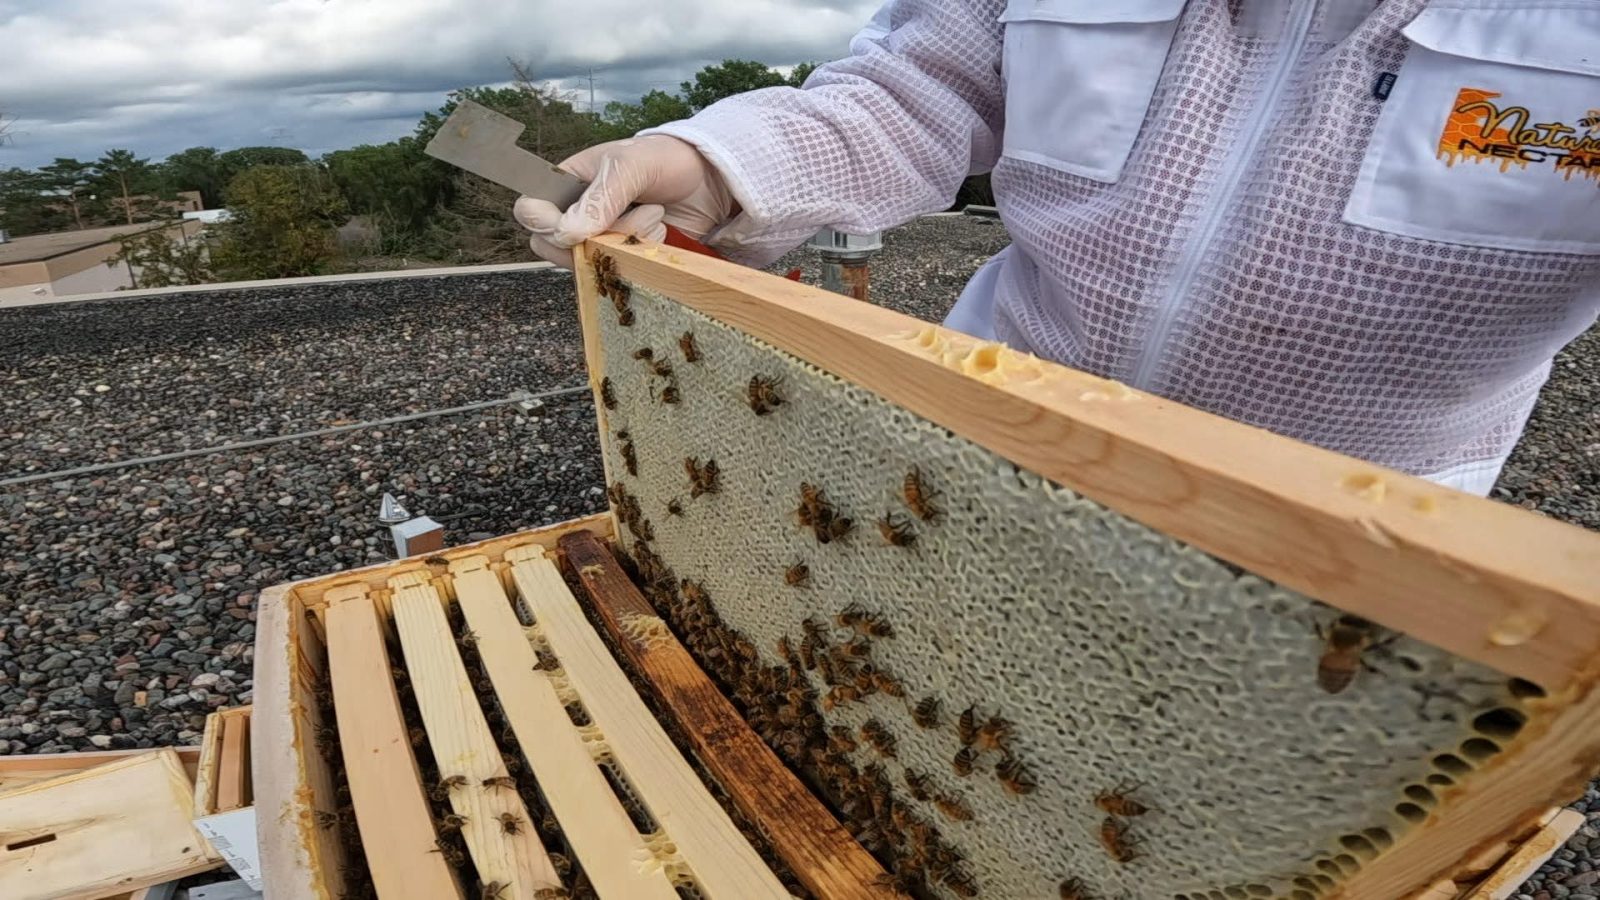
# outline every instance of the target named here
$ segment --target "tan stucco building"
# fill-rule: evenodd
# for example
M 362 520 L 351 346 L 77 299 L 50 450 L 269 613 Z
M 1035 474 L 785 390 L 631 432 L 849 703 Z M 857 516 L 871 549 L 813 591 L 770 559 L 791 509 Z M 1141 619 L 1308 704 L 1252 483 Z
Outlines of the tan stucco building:
M 0 306 L 35 303 L 55 298 L 138 287 L 136 271 L 130 271 L 126 264 L 111 267 L 106 264 L 121 251 L 121 238 L 162 229 L 175 241 L 194 239 L 202 229 L 200 221 L 186 220 L 172 223 L 145 223 L 21 237 L 0 244 Z

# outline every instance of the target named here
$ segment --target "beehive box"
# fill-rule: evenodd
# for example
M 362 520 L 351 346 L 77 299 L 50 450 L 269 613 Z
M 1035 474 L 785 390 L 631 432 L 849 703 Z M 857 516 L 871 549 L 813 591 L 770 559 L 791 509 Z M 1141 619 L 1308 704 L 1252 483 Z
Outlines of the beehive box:
M 1448 878 L 1496 856 L 1582 786 L 1599 759 L 1600 537 L 1232 423 L 878 309 L 714 261 L 608 238 L 592 244 L 579 267 L 580 305 L 608 472 L 611 522 L 580 527 L 616 538 L 649 602 L 765 739 L 910 891 L 944 897 L 1385 898 L 1453 896 Z M 392 570 L 277 593 L 263 615 L 261 665 L 257 719 L 270 723 L 263 694 L 281 690 L 281 728 L 256 731 L 258 772 L 264 739 L 297 755 L 257 796 L 292 800 L 302 820 L 335 786 L 306 743 L 320 724 L 311 697 L 323 663 L 322 624 L 303 618 L 355 590 L 385 622 L 387 597 L 405 585 Z M 325 884 L 350 842 L 304 825 L 277 844 Z M 641 616 L 620 640 L 624 654 L 644 653 L 660 635 Z M 448 596 L 440 572 L 413 576 Z M 484 565 L 516 567 L 491 545 Z M 554 545 L 551 532 L 506 540 Z

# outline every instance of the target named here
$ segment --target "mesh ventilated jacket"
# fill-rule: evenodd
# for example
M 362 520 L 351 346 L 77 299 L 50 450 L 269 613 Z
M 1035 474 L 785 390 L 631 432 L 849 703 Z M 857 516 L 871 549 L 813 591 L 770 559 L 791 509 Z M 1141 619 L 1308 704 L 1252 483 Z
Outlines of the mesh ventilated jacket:
M 896 0 L 852 43 L 852 56 L 819 69 L 803 90 L 777 88 L 735 97 L 660 130 L 694 143 L 727 177 L 744 210 L 712 242 L 753 264 L 769 261 L 823 226 L 871 232 L 947 206 L 965 175 L 992 169 L 996 199 L 1015 244 L 980 273 L 952 316 L 954 326 L 1247 423 L 1480 493 L 1487 492 L 1526 421 L 1556 351 L 1594 322 L 1600 303 L 1600 0 Z

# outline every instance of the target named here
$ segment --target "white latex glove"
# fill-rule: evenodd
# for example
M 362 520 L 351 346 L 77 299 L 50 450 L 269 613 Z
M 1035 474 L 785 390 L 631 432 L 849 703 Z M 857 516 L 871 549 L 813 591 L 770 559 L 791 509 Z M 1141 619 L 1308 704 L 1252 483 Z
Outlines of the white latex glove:
M 534 234 L 529 244 L 537 255 L 558 265 L 572 268 L 572 247 L 605 231 L 615 231 L 655 242 L 663 241 L 668 223 L 699 239 L 734 216 L 738 206 L 719 172 L 691 144 L 667 135 L 653 135 L 603 144 L 578 153 L 560 164 L 560 168 L 590 183 L 582 197 L 564 212 L 547 201 L 522 196 L 514 206 L 515 219 Z

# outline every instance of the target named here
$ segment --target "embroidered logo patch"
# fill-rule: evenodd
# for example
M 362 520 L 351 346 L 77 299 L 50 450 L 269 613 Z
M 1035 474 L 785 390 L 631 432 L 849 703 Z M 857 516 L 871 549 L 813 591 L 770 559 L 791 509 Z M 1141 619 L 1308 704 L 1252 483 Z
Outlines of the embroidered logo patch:
M 1438 157 L 1451 167 L 1462 160 L 1499 162 L 1501 172 L 1509 172 L 1514 165 L 1522 170 L 1546 167 L 1570 180 L 1574 174 L 1581 174 L 1600 185 L 1600 109 L 1591 109 L 1571 125 L 1559 120 L 1536 121 L 1529 107 L 1503 106 L 1495 102 L 1502 94 L 1478 88 L 1461 88 L 1439 140 Z

